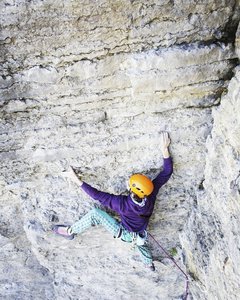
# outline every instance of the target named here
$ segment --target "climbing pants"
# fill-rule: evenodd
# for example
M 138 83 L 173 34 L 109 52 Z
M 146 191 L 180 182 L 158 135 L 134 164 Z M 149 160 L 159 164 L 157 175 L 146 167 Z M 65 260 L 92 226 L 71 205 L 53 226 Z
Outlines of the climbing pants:
M 72 231 L 76 234 L 81 233 L 90 227 L 99 225 L 103 226 L 115 237 L 118 235 L 120 228 L 122 231 L 121 239 L 126 242 L 132 242 L 133 238 L 132 236 L 133 236 L 131 232 L 124 228 L 122 223 L 114 218 L 110 216 L 105 212 L 99 209 L 95 208 L 88 213 L 84 216 L 78 221 L 71 226 Z M 152 264 L 152 256 L 147 244 L 145 243 L 145 244 L 140 246 L 136 245 L 137 248 L 140 253 L 141 257 L 143 263 L 148 265 Z

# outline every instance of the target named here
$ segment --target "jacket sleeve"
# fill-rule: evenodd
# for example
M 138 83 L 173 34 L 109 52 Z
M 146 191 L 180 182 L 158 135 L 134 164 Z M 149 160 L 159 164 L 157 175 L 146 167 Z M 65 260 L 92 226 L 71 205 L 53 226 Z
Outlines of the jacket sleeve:
M 170 156 L 169 158 L 163 159 L 163 170 L 153 181 L 154 187 L 153 194 L 156 196 L 159 190 L 169 179 L 170 178 L 173 171 L 173 166 L 172 159 Z
M 126 209 L 124 203 L 125 203 L 123 195 L 115 195 L 108 193 L 100 191 L 94 188 L 88 184 L 84 182 L 82 186 L 81 187 L 89 196 L 95 200 L 99 201 L 101 204 L 119 213 L 124 213 L 125 209 Z

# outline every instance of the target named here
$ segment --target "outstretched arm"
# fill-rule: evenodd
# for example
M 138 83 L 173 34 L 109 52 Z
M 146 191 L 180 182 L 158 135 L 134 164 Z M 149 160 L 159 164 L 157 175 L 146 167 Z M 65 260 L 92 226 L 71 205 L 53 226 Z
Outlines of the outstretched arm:
M 123 200 L 123 196 L 121 195 L 119 196 L 108 193 L 102 192 L 85 183 L 79 178 L 71 166 L 67 171 L 62 171 L 62 176 L 69 179 L 73 182 L 75 183 L 83 189 L 89 196 L 95 200 L 97 200 L 103 205 L 108 207 L 113 210 L 117 212 L 122 213 L 125 211 L 124 201 L 121 200 Z

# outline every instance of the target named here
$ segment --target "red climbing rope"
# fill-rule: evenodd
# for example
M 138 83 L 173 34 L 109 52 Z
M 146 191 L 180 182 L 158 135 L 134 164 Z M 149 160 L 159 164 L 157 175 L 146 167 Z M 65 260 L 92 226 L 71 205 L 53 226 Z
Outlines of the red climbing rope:
M 155 239 L 150 233 L 148 233 L 149 235 L 157 244 L 168 257 L 178 268 L 183 274 L 186 278 L 186 295 L 185 300 L 187 300 L 188 292 L 188 284 L 189 280 L 188 277 L 183 271 L 177 264 L 173 258 L 165 251 L 162 247 Z

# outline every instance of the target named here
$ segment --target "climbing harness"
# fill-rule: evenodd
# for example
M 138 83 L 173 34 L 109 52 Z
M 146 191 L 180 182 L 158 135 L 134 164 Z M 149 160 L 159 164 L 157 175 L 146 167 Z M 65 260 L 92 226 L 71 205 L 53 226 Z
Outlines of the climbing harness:
M 131 250 L 135 250 L 135 245 L 140 246 L 144 245 L 147 240 L 148 234 L 146 230 L 143 231 L 139 233 L 131 232 L 130 233 L 130 240 L 126 240 L 126 238 L 124 238 L 124 230 L 120 227 L 115 237 L 113 238 L 118 238 L 125 242 L 131 242 L 132 244 Z
M 185 300 L 187 300 L 188 290 L 188 284 L 189 280 L 188 277 L 183 271 L 177 264 L 175 261 L 163 248 L 155 239 L 149 232 L 148 234 L 156 243 L 168 257 L 177 267 L 182 273 L 185 276 L 186 280 L 186 295 Z
M 141 246 L 145 244 L 148 234 L 146 230 L 144 230 L 144 231 L 137 234 L 136 243 L 138 246 Z
M 148 234 L 146 230 L 143 231 L 139 233 L 137 233 L 131 232 L 132 244 L 131 250 L 135 251 L 136 246 L 140 246 L 144 245 L 147 240 Z

